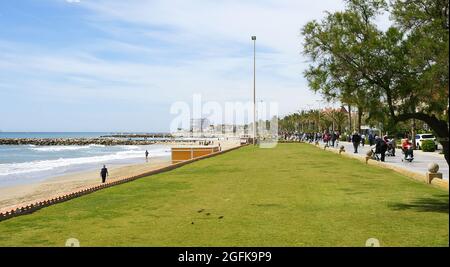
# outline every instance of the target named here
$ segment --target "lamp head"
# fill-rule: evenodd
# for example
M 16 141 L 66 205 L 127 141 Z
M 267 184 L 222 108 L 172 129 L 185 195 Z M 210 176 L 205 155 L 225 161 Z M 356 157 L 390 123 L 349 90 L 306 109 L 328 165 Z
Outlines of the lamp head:
M 252 40 L 256 40 L 256 36 L 252 36 L 252 38 L 251 36 Z

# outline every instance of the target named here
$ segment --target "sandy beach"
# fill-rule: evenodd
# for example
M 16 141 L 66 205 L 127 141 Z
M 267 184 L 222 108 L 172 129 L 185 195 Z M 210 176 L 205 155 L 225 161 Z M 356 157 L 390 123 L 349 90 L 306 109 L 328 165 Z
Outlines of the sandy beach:
M 90 185 L 101 184 L 101 179 L 99 175 L 99 171 L 89 171 L 87 172 L 82 172 L 56 177 L 50 178 L 42 182 L 33 184 L 15 186 L 0 188 L 0 211 L 24 203 L 26 203 L 73 191 Z M 109 180 L 113 180 L 136 175 L 167 166 L 171 164 L 170 158 L 156 158 L 146 163 L 122 166 L 115 166 L 109 167 Z
M 81 172 L 55 177 L 50 178 L 41 182 L 23 185 L 4 187 L 0 188 L 0 212 L 10 210 L 19 205 L 32 203 L 38 200 L 42 200 L 65 193 L 71 192 L 84 187 L 101 183 L 101 179 L 99 173 L 99 169 L 94 171 Z M 151 159 L 147 162 L 139 164 L 128 165 L 108 166 L 109 174 L 108 180 L 113 180 L 137 175 L 171 165 L 171 157 L 159 157 Z M 228 141 L 222 140 L 220 142 L 223 151 L 240 145 L 238 140 L 232 140 Z M 215 145 L 218 145 L 216 140 Z

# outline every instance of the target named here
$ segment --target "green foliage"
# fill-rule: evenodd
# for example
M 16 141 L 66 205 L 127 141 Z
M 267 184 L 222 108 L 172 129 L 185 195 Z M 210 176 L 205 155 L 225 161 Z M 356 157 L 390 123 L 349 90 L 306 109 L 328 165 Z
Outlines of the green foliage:
M 424 102 L 429 105 L 423 107 L 425 112 L 431 112 L 441 119 L 448 121 L 448 113 L 438 112 L 448 110 L 448 102 L 443 100 L 448 98 L 449 68 L 448 60 L 449 54 L 449 0 L 427 0 L 413 1 L 409 0 L 407 1 L 393 1 L 392 10 L 393 17 L 401 30 L 408 34 L 408 38 L 404 43 L 410 57 L 408 64 L 417 75 L 416 79 L 410 83 L 411 89 L 418 92 L 417 97 L 419 102 Z
M 342 12 L 328 13 L 324 19 L 307 23 L 302 30 L 304 37 L 303 51 L 313 62 L 304 74 L 312 90 L 320 93 L 328 100 L 336 100 L 355 106 L 369 114 L 369 121 L 380 121 L 392 128 L 393 123 L 414 119 L 425 121 L 442 140 L 448 140 L 449 134 L 448 111 L 448 88 L 449 78 L 448 59 L 449 53 L 448 0 L 437 0 L 409 1 L 393 0 L 389 6 L 383 0 L 348 0 L 346 10 Z M 375 23 L 377 14 L 387 10 L 396 23 L 384 31 L 379 29 Z M 449 162 L 448 141 L 445 141 L 446 158 Z
M 427 152 L 434 152 L 436 148 L 435 142 L 431 140 L 423 140 L 421 143 L 421 147 L 422 151 Z
M 288 115 L 283 118 L 279 120 L 279 128 L 280 132 L 317 132 L 325 130 L 325 129 L 342 131 L 345 127 L 347 123 L 348 119 L 348 114 L 340 110 L 336 110 L 327 110 L 326 112 L 319 110 L 303 110 L 299 112 Z
M 336 131 L 337 129 L 340 133 L 346 127 L 348 119 L 348 114 L 339 110 L 332 110 L 326 115 L 329 116 L 331 120 L 334 124 L 335 128 Z

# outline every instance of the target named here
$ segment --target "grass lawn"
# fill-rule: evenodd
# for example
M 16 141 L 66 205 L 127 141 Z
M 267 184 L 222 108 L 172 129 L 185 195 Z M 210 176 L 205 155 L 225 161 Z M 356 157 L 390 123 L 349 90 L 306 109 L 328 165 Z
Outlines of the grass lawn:
M 448 192 L 409 179 L 392 171 L 372 166 L 322 150 L 306 144 L 279 144 L 276 149 L 262 149 L 247 147 L 222 155 L 194 163 L 178 169 L 107 189 L 73 200 L 43 209 L 32 214 L 0 222 L 0 246 L 64 246 L 67 238 L 77 238 L 83 246 L 364 246 L 367 239 L 378 238 L 383 246 L 449 246 L 449 197 Z

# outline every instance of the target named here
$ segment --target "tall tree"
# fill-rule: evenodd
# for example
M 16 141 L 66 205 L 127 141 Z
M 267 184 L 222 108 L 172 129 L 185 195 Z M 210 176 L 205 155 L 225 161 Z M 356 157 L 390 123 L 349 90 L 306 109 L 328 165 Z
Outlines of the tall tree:
M 347 114 L 343 112 L 340 110 L 333 110 L 330 112 L 330 116 L 335 126 L 335 130 L 339 131 L 341 133 L 344 126 L 347 120 Z
M 302 32 L 305 37 L 304 52 L 313 62 L 305 74 L 312 89 L 321 93 L 327 98 L 341 98 L 361 100 L 359 105 L 372 114 L 379 112 L 380 105 L 384 106 L 389 119 L 394 122 L 398 122 L 414 119 L 424 121 L 434 130 L 444 148 L 445 159 L 449 162 L 448 81 L 448 0 L 394 0 L 388 5 L 384 0 L 347 0 L 346 11 L 330 13 L 321 21 L 311 21 L 303 27 Z M 385 31 L 380 30 L 374 22 L 378 14 L 387 10 L 397 22 Z

